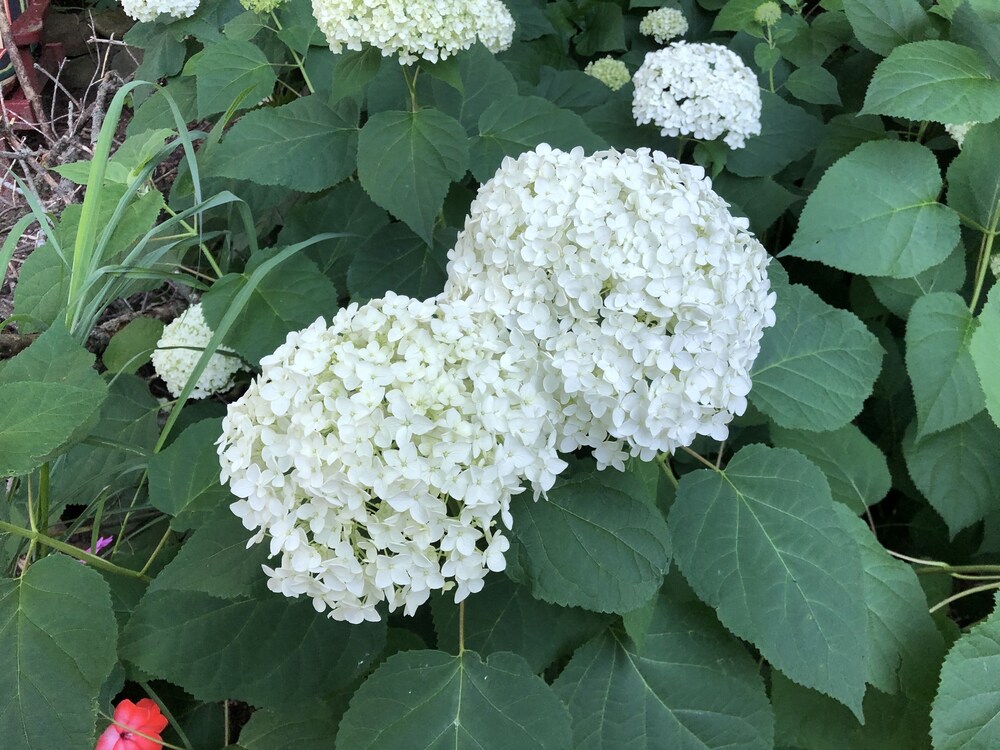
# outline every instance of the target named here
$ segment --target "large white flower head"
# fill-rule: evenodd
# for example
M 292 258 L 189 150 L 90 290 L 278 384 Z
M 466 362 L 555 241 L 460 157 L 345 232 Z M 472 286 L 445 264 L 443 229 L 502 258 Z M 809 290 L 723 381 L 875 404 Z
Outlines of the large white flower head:
M 751 385 L 749 371 L 759 352 L 763 329 L 773 324 L 775 295 L 769 291 L 766 249 L 749 233 L 747 219 L 733 217 L 700 167 L 686 165 L 655 150 L 603 151 L 586 157 L 580 147 L 568 153 L 542 145 L 516 159 L 506 158 L 495 176 L 481 188 L 449 259 L 446 295 L 501 314 L 509 328 L 536 342 L 562 406 L 559 450 L 566 451 L 589 445 L 600 465 L 622 468 L 627 451 L 645 460 L 691 443 L 698 434 L 725 440 L 731 419 L 745 410 Z
M 383 299 L 341 309 L 328 328 L 322 318 L 303 331 L 290 333 L 283 345 L 261 361 L 262 372 L 242 398 L 228 408 L 219 445 L 222 476 L 238 499 L 231 507 L 247 528 L 259 530 L 252 543 L 269 536 L 271 554 L 280 557 L 274 568 L 266 568 L 269 588 L 288 596 L 308 595 L 319 612 L 329 607 L 331 618 L 353 622 L 380 619 L 375 607 L 382 601 L 411 615 L 436 590 L 455 589 L 456 602 L 481 589 L 487 572 L 503 570 L 508 542 L 497 522 L 510 526 L 509 501 L 528 478 L 539 493 L 549 488 L 566 464 L 557 457 L 553 424 L 558 403 L 544 390 L 538 355 L 529 339 L 508 331 L 495 315 L 474 315 L 466 302 L 419 301 L 390 293 Z
M 164 382 L 169 392 L 175 397 L 179 396 L 213 334 L 204 317 L 202 306 L 198 303 L 190 307 L 164 328 L 151 359 L 155 370 Z M 233 386 L 235 373 L 245 366 L 230 348 L 220 347 L 211 358 L 190 395 L 194 399 L 206 397 L 214 393 L 225 391 Z
M 190 17 L 199 8 L 200 0 L 121 0 L 123 10 L 129 17 L 142 22 L 152 22 L 161 14 L 166 14 L 178 18 Z
M 662 44 L 676 37 L 681 36 L 688 31 L 688 21 L 679 9 L 663 7 L 649 12 L 640 23 L 639 28 L 640 34 L 653 37 L 657 43 Z
M 944 129 L 953 139 L 961 149 L 964 144 L 965 138 L 970 130 L 979 123 L 974 121 L 958 124 L 945 124 Z
M 732 148 L 743 148 L 746 137 L 760 134 L 761 94 L 754 72 L 734 52 L 718 44 L 690 43 L 678 41 L 663 49 L 647 53 L 643 63 L 634 75 L 633 116 L 638 125 L 654 122 L 665 136 L 690 135 L 698 139 L 713 140 L 721 137 Z
M 584 70 L 586 74 L 598 79 L 613 91 L 617 91 L 627 84 L 632 79 L 625 63 L 607 56 L 588 63 Z
M 400 64 L 409 64 L 420 58 L 433 62 L 444 59 L 460 50 L 469 48 L 478 40 L 493 53 L 508 48 L 512 42 L 515 25 L 510 12 L 500 0 L 363 0 L 312 0 L 313 13 L 333 52 L 340 53 L 344 47 L 359 51 L 365 43 L 381 50 L 384 56 L 398 55 Z

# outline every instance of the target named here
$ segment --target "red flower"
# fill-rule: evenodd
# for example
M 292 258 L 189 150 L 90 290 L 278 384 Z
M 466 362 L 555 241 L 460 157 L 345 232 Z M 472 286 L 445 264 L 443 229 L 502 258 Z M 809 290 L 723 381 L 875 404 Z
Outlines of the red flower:
M 169 722 L 154 701 L 146 697 L 135 704 L 128 700 L 121 701 L 116 708 L 114 714 L 115 723 L 108 727 L 98 740 L 95 750 L 162 750 L 160 733 Z

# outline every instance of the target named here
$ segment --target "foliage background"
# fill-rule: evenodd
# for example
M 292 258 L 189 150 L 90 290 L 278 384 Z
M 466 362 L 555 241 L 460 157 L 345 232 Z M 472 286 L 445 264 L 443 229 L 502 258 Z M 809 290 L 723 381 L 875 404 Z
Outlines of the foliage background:
M 90 186 L 85 204 L 43 224 L 50 240 L 25 262 L 14 305 L 20 331 L 42 333 L 26 351 L 0 365 L 0 471 L 10 478 L 0 529 L 7 576 L 0 584 L 0 735 L 11 750 L 89 747 L 117 696 L 154 695 L 171 716 L 170 742 L 186 748 L 217 748 L 237 739 L 241 748 L 723 748 L 988 748 L 1000 743 L 1000 697 L 992 671 L 1000 657 L 1000 630 L 988 592 L 1000 587 L 1000 380 L 997 375 L 1000 310 L 988 264 L 1000 220 L 1000 11 L 992 0 L 827 0 L 787 6 L 773 28 L 754 23 L 757 0 L 681 0 L 692 40 L 725 43 L 757 71 L 763 91 L 762 133 L 740 149 L 661 136 L 631 119 L 631 86 L 615 93 L 581 72 L 587 62 L 610 52 L 634 70 L 654 44 L 636 31 L 651 2 L 509 0 L 518 28 L 513 47 L 495 57 L 479 46 L 438 64 L 404 68 L 373 50 L 332 55 L 315 26 L 307 0 L 289 0 L 270 15 L 247 12 L 234 0 L 206 0 L 191 19 L 135 26 L 126 41 L 145 50 L 138 77 L 165 85 L 129 87 L 114 101 L 135 106 L 126 141 L 110 160 L 110 135 L 91 164 L 68 165 L 61 173 Z M 587 149 L 651 147 L 705 167 L 717 188 L 772 252 L 778 323 L 765 337 L 748 409 L 724 446 L 703 439 L 688 453 L 602 473 L 582 454 L 543 502 L 517 497 L 508 570 L 466 603 L 461 642 L 457 607 L 444 595 L 416 616 L 351 627 L 267 591 L 259 568 L 266 556 L 228 511 L 214 450 L 226 401 L 176 402 L 164 424 L 143 368 L 162 324 L 141 318 L 114 337 L 96 369 L 82 342 L 108 300 L 172 279 L 199 291 L 217 339 L 254 365 L 292 330 L 389 290 L 422 298 L 441 291 L 447 254 L 478 186 L 503 160 L 541 143 Z M 146 189 L 154 165 L 180 147 L 186 156 L 168 194 Z M 66 541 L 111 532 L 118 539 L 108 560 L 94 559 Z M 959 150 L 942 125 L 978 121 Z

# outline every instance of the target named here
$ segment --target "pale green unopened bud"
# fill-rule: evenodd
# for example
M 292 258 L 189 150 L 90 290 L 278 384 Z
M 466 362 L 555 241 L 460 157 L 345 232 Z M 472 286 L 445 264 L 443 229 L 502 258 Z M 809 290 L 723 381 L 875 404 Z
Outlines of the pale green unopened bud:
M 285 1 L 283 0 L 240 0 L 241 4 L 246 10 L 262 14 L 270 13 Z
M 601 81 L 615 92 L 628 83 L 631 79 L 628 69 L 624 63 L 609 57 L 604 57 L 588 64 L 584 70 L 585 73 Z
M 782 14 L 780 5 L 772 0 L 770 0 L 758 6 L 754 12 L 754 19 L 758 24 L 769 27 L 777 23 L 780 19 Z

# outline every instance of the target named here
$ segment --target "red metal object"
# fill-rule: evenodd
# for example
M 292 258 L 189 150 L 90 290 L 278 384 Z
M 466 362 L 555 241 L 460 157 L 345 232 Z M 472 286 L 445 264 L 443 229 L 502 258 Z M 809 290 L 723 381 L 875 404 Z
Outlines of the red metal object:
M 20 48 L 39 43 L 42 37 L 43 22 L 49 8 L 50 0 L 31 0 L 22 14 L 12 22 L 12 30 L 15 44 Z
M 62 43 L 47 43 L 38 48 L 42 41 L 44 20 L 49 8 L 50 0 L 30 0 L 24 12 L 12 22 L 12 32 L 17 48 L 16 53 L 20 56 L 31 83 L 36 91 L 42 91 L 47 82 L 35 68 L 36 61 L 51 73 L 55 73 L 65 56 Z M 0 102 L 0 115 L 3 127 L 14 129 L 32 129 L 37 123 L 29 101 L 17 85 L 3 92 Z M 35 55 L 31 50 L 31 46 L 35 46 Z

